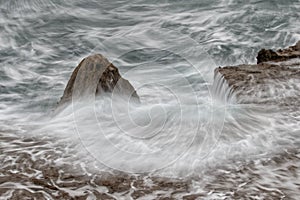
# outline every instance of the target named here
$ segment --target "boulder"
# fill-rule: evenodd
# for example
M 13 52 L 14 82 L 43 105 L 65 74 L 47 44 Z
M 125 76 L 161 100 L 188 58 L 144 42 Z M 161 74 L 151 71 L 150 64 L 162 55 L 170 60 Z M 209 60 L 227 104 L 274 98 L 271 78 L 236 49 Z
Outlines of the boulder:
M 284 61 L 294 58 L 300 58 L 300 41 L 298 41 L 296 45 L 288 47 L 288 48 L 281 50 L 283 49 L 280 49 L 276 51 L 270 49 L 266 50 L 267 49 L 262 49 L 258 52 L 257 59 L 257 64 L 264 62 L 269 62 L 269 61 L 273 62 L 277 62 Z
M 73 99 L 74 100 L 91 97 L 93 98 L 96 95 L 100 95 L 106 93 L 117 95 L 139 101 L 139 97 L 136 92 L 134 88 L 129 81 L 123 78 L 120 74 L 118 68 L 108 61 L 103 55 L 99 54 L 95 54 L 87 57 L 83 59 L 75 69 L 72 74 L 70 78 L 64 91 L 63 95 L 60 100 L 59 105 L 61 105 L 69 102 Z

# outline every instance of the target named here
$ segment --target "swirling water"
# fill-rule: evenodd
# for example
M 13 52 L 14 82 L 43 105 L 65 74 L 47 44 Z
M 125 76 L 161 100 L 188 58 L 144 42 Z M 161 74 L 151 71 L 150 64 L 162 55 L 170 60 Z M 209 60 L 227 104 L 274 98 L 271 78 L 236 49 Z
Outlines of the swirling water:
M 122 171 L 135 174 L 146 173 L 148 177 L 183 178 L 189 188 L 179 192 L 173 187 L 151 189 L 149 194 L 140 196 L 140 198 L 151 199 L 166 197 L 179 198 L 189 195 L 198 195 L 202 198 L 220 199 L 231 198 L 296 198 L 300 191 L 299 170 L 299 110 L 297 106 L 284 108 L 270 105 L 239 104 L 222 78 L 217 75 L 214 83 L 214 69 L 219 66 L 254 63 L 257 51 L 261 48 L 280 48 L 293 44 L 300 39 L 299 26 L 300 3 L 296 0 L 278 1 L 236 1 L 226 0 L 182 1 L 133 1 L 31 0 L 0 1 L 0 91 L 1 169 L 1 195 L 4 199 L 16 196 L 20 188 L 32 194 L 41 193 L 37 198 L 64 198 L 40 186 L 40 182 L 31 181 L 41 177 L 47 167 L 58 166 L 67 171 L 64 165 L 78 166 L 87 178 L 101 172 Z M 120 69 L 121 74 L 133 84 L 141 98 L 141 105 L 128 105 L 118 99 L 98 98 L 92 103 L 82 102 L 74 103 L 59 113 L 52 113 L 74 68 L 84 57 L 94 53 L 102 53 Z M 108 192 L 85 182 L 84 186 L 75 188 L 62 185 L 56 182 L 58 190 L 63 191 L 72 197 L 81 196 L 92 199 L 98 198 L 92 190 L 108 194 L 112 198 L 124 199 L 133 198 L 134 187 L 127 188 L 129 192 Z M 296 81 L 291 80 L 294 97 L 299 93 Z M 41 167 L 27 166 L 26 155 L 33 161 Z

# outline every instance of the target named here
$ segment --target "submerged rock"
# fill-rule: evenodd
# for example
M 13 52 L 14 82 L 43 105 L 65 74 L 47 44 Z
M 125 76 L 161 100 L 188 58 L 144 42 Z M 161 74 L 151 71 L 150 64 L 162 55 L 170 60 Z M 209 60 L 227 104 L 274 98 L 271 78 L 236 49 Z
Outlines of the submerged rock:
M 259 64 L 254 64 L 250 65 L 248 64 L 233 66 L 220 67 L 215 70 L 215 74 L 220 73 L 221 75 L 226 81 L 237 98 L 239 103 L 262 103 L 286 105 L 299 105 L 300 101 L 299 94 L 300 96 L 300 87 L 297 86 L 300 84 L 300 59 L 291 59 L 300 56 L 300 41 L 295 45 L 283 50 L 274 51 L 270 50 L 261 50 L 259 54 Z M 273 61 L 271 62 L 265 62 L 267 61 Z
M 283 49 L 280 49 L 276 51 L 270 49 L 266 50 L 267 49 L 262 49 L 258 52 L 257 59 L 257 64 L 270 61 L 275 62 L 285 61 L 294 58 L 300 58 L 300 41 L 298 41 L 296 45 L 288 47 L 288 48 L 281 50 Z
M 96 54 L 87 57 L 83 59 L 75 69 L 72 74 L 64 91 L 64 93 L 59 103 L 61 105 L 71 101 L 72 99 L 76 99 L 90 97 L 94 98 L 94 95 L 100 95 L 104 93 L 113 93 L 116 95 L 124 96 L 127 98 L 133 97 L 133 99 L 139 101 L 139 98 L 134 88 L 127 79 L 122 78 L 117 68 L 111 63 L 101 54 Z

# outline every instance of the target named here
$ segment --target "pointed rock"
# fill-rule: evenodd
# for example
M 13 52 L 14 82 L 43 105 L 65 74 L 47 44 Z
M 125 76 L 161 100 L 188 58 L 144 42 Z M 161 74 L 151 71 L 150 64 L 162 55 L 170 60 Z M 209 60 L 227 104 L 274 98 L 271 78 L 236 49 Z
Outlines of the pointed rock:
M 72 99 L 75 100 L 83 98 L 94 97 L 94 95 L 100 95 L 104 93 L 114 93 L 114 95 L 126 96 L 128 98 L 133 97 L 133 99 L 139 101 L 139 98 L 134 88 L 129 81 L 121 77 L 119 70 L 102 55 L 100 54 L 96 54 L 87 57 L 83 59 L 75 69 L 72 74 L 64 91 L 64 93 L 58 105 L 62 105 L 71 101 Z

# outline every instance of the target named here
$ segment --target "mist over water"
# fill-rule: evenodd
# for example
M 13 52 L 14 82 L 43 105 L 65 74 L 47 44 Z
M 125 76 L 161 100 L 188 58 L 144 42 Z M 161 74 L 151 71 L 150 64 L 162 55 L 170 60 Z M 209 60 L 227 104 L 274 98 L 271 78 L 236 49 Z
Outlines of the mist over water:
M 214 69 L 219 66 L 234 65 L 245 63 L 255 63 L 255 56 L 260 48 L 281 48 L 293 44 L 300 39 L 299 26 L 300 1 L 232 1 L 228 0 L 196 1 L 96 1 L 66 0 L 62 1 L 26 0 L 0 1 L 0 132 L 18 138 L 37 138 L 46 143 L 41 146 L 37 145 L 36 150 L 43 155 L 50 149 L 61 155 L 55 164 L 72 163 L 76 165 L 84 165 L 86 171 L 110 171 L 118 170 L 133 174 L 148 173 L 152 176 L 195 179 L 195 183 L 192 187 L 195 193 L 202 190 L 211 191 L 212 180 L 222 175 L 230 182 L 235 177 L 223 171 L 233 172 L 240 166 L 254 165 L 253 172 L 265 177 L 258 185 L 249 185 L 249 188 L 259 188 L 263 185 L 271 190 L 278 187 L 280 181 L 274 179 L 274 168 L 285 170 L 289 167 L 274 164 L 269 160 L 286 153 L 292 158 L 283 164 L 288 166 L 293 165 L 299 167 L 299 109 L 297 105 L 288 106 L 253 104 L 263 98 L 285 97 L 298 98 L 299 94 L 298 79 L 284 84 L 278 83 L 271 84 L 264 94 L 259 93 L 246 99 L 238 99 L 232 92 L 223 78 L 218 74 L 214 75 Z M 141 99 L 141 104 L 130 103 L 115 96 L 103 96 L 81 102 L 74 102 L 59 112 L 54 111 L 73 70 L 83 58 L 94 53 L 101 53 L 119 69 L 122 76 L 132 83 Z M 297 194 L 299 180 L 286 172 L 281 178 L 285 179 L 292 197 Z M 14 147 L 13 142 L 1 139 L 1 157 L 5 158 Z M 218 195 L 211 194 L 210 198 L 225 197 L 227 191 L 220 191 Z M 266 161 L 272 164 L 265 166 L 260 163 Z M 245 177 L 252 175 L 246 171 L 243 171 Z M 223 183 L 213 182 L 217 186 Z

